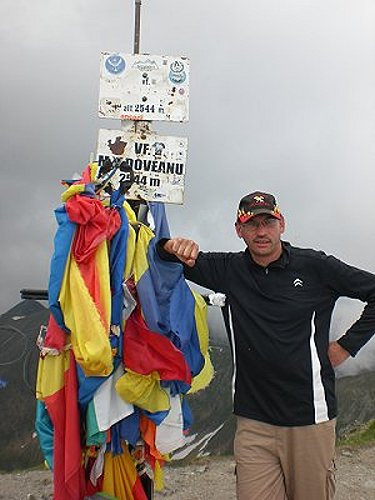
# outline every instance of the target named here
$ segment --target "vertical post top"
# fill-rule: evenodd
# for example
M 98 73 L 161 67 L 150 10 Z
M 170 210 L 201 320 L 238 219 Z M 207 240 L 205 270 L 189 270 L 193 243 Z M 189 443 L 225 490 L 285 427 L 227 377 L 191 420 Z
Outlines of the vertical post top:
M 134 54 L 139 54 L 140 50 L 140 28 L 141 6 L 141 0 L 135 0 L 135 14 L 134 35 Z

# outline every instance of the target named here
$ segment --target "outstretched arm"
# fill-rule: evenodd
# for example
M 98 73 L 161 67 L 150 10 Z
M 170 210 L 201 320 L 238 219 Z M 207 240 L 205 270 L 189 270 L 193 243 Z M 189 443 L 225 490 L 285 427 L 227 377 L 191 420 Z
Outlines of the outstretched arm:
M 197 243 L 191 240 L 178 237 L 170 239 L 162 239 L 157 242 L 157 252 L 161 260 L 182 264 L 184 267 L 184 272 L 185 278 L 205 288 L 226 294 L 228 293 L 227 286 L 227 278 L 228 258 L 229 254 L 221 252 L 201 252 Z
M 172 238 L 164 243 L 163 249 L 168 253 L 175 256 L 183 263 L 190 267 L 194 266 L 199 253 L 199 247 L 197 243 L 192 240 L 185 239 L 181 238 Z

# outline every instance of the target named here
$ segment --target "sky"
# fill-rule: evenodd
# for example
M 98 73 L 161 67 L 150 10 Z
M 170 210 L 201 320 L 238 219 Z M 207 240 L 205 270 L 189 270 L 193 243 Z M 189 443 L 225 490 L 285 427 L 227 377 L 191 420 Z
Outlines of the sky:
M 190 58 L 190 120 L 188 124 L 155 123 L 153 128 L 162 134 L 188 137 L 189 144 L 184 205 L 167 207 L 172 234 L 196 239 L 203 250 L 240 250 L 243 246 L 235 234 L 233 224 L 238 201 L 245 193 L 263 189 L 276 195 L 287 222 L 285 238 L 298 246 L 322 249 L 353 265 L 375 272 L 375 232 L 373 199 L 375 175 L 375 3 L 370 0 L 261 0 L 216 1 L 142 0 L 141 53 L 183 55 Z M 134 1 L 127 0 L 0 0 L 0 53 L 2 68 L 0 82 L 1 150 L 0 218 L 3 237 L 0 242 L 1 261 L 0 314 L 20 300 L 19 290 L 23 288 L 46 288 L 56 226 L 53 211 L 60 204 L 61 180 L 83 170 L 95 148 L 99 128 L 118 128 L 119 122 L 97 118 L 99 83 L 99 53 L 104 50 L 131 53 L 133 49 Z M 359 304 L 344 299 L 338 304 L 333 323 L 333 336 L 339 336 L 361 311 Z M 375 365 L 375 344 L 374 339 L 356 360 L 348 362 L 348 370 Z

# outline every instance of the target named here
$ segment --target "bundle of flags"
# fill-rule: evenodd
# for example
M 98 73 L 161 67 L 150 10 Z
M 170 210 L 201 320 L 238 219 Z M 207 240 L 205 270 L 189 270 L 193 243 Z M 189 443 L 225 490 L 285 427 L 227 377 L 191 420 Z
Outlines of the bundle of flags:
M 208 334 L 205 300 L 190 289 L 184 280 L 182 266 L 178 263 L 161 261 L 155 249 L 158 239 L 170 237 L 164 206 L 159 203 L 150 203 L 142 217 L 138 217 L 120 190 L 103 197 L 98 177 L 98 165 L 89 164 L 79 180 L 65 181 L 66 189 L 62 196 L 63 205 L 55 211 L 58 227 L 55 238 L 49 285 L 50 317 L 48 327 L 38 342 L 41 350 L 36 386 L 37 404 L 36 430 L 46 462 L 54 473 L 54 500 L 79 500 L 89 496 L 131 500 L 145 500 L 151 497 L 153 488 L 163 488 L 162 466 L 176 449 L 184 445 L 193 419 L 185 395 L 206 387 L 214 375 L 208 351 Z

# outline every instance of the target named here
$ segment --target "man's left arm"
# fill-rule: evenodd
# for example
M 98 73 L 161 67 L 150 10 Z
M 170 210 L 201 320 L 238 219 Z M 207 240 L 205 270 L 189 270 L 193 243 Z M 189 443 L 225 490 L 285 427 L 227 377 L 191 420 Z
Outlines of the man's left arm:
M 344 361 L 350 356 L 354 357 L 357 353 L 371 338 L 375 332 L 375 275 L 366 271 L 348 265 L 332 256 L 326 256 L 326 267 L 325 272 L 330 286 L 334 289 L 338 296 L 344 296 L 355 299 L 359 299 L 366 304 L 360 317 L 347 331 L 347 332 L 336 341 L 331 343 L 329 347 L 328 353 L 332 366 L 336 367 Z
M 333 368 L 335 368 L 345 361 L 345 360 L 349 358 L 350 354 L 347 350 L 342 347 L 337 341 L 334 341 L 329 344 L 328 352 L 328 356 L 330 361 Z

